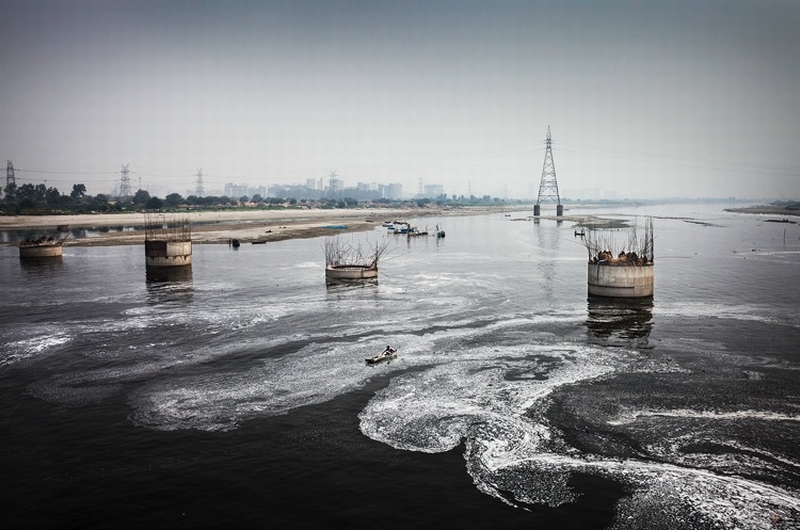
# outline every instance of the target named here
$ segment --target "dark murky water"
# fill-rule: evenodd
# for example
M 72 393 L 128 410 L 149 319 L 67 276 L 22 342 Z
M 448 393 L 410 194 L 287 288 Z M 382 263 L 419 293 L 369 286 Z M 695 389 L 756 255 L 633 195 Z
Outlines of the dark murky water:
M 655 215 L 656 294 L 653 300 L 632 303 L 586 300 L 586 254 L 569 223 L 513 221 L 502 215 L 420 220 L 420 226 L 442 224 L 447 238 L 390 239 L 391 251 L 382 262 L 378 285 L 325 287 L 322 239 L 240 247 L 194 245 L 194 266 L 177 277 L 147 276 L 142 247 L 67 247 L 61 261 L 21 262 L 14 247 L 0 247 L 0 265 L 5 301 L 0 310 L 0 459 L 4 488 L 0 504 L 9 527 L 171 527 L 265 526 L 281 520 L 285 526 L 511 528 L 797 528 L 800 524 L 800 381 L 800 227 L 696 205 L 618 213 Z M 362 362 L 388 345 L 399 349 L 398 360 L 368 367 Z M 351 237 L 383 239 L 383 229 Z

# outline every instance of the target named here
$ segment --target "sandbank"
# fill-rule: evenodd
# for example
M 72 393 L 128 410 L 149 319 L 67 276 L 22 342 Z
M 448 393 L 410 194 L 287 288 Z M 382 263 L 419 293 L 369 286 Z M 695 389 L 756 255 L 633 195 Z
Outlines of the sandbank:
M 753 207 L 729 208 L 724 209 L 724 211 L 738 213 L 788 216 L 800 216 L 800 210 L 792 210 L 784 207 L 768 206 L 751 206 Z
M 525 209 L 526 206 L 490 207 L 439 208 L 435 207 L 412 208 L 332 209 L 294 209 L 278 210 L 254 209 L 188 211 L 167 214 L 168 218 L 187 219 L 192 225 L 192 242 L 198 244 L 229 243 L 233 238 L 243 243 L 280 241 L 288 239 L 333 236 L 351 232 L 371 230 L 385 221 L 406 220 L 422 217 L 468 215 Z M 144 227 L 145 213 L 98 213 L 94 214 L 18 216 L 0 216 L 0 230 L 51 230 L 59 226 L 66 226 L 70 229 L 83 228 L 92 231 L 91 237 L 69 238 L 64 244 L 68 246 L 99 246 L 143 244 L 145 235 Z M 346 226 L 347 228 L 325 228 L 330 226 Z

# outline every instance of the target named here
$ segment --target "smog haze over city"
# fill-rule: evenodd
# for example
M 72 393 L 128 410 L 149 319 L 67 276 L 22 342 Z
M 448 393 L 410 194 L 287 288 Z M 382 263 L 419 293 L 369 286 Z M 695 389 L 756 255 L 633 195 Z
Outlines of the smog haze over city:
M 260 186 L 306 182 L 336 172 L 347 187 L 359 182 L 398 183 L 411 195 L 423 184 L 441 184 L 445 193 L 535 199 L 541 175 L 548 125 L 552 130 L 554 160 L 563 197 L 574 198 L 742 197 L 772 199 L 800 198 L 800 3 L 793 0 L 731 2 L 457 1 L 107 2 L 1 1 L 0 66 L 0 157 L 14 162 L 17 184 L 45 184 L 67 194 L 74 182 L 84 183 L 91 194 L 111 192 L 123 165 L 130 165 L 132 186 L 157 195 L 192 192 L 199 167 L 209 194 L 232 182 Z

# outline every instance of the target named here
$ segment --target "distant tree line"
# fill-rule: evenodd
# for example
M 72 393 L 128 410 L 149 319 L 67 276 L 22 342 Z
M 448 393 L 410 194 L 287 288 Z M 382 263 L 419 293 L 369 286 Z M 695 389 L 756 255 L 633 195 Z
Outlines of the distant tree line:
M 522 204 L 522 201 L 509 201 L 485 195 L 481 197 L 450 196 L 442 195 L 434 199 L 426 198 L 407 200 L 380 199 L 368 201 L 362 201 L 349 197 L 334 199 L 303 199 L 276 197 L 264 198 L 257 194 L 251 197 L 244 196 L 237 198 L 222 196 L 199 197 L 194 195 L 184 197 L 177 193 L 170 193 L 164 199 L 150 195 L 148 191 L 140 189 L 131 197 L 112 197 L 106 194 L 86 195 L 86 185 L 80 183 L 74 184 L 69 194 L 63 194 L 55 187 L 48 188 L 43 184 L 25 184 L 18 186 L 12 183 L 5 187 L 0 205 L 0 212 L 7 214 L 41 214 L 111 212 L 124 212 L 145 210 L 156 211 L 172 211 L 182 209 L 258 208 L 274 209 L 285 208 L 307 208 L 338 209 L 363 207 L 397 206 L 425 207 L 432 204 L 441 207 L 514 204 Z

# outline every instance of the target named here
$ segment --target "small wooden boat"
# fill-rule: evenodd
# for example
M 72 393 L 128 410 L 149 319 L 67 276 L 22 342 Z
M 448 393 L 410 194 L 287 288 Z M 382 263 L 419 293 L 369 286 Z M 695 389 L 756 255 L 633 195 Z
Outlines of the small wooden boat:
M 377 364 L 384 361 L 389 361 L 397 358 L 397 354 L 396 350 L 389 353 L 385 353 L 387 354 L 382 353 L 371 358 L 366 358 L 365 360 L 367 364 Z

